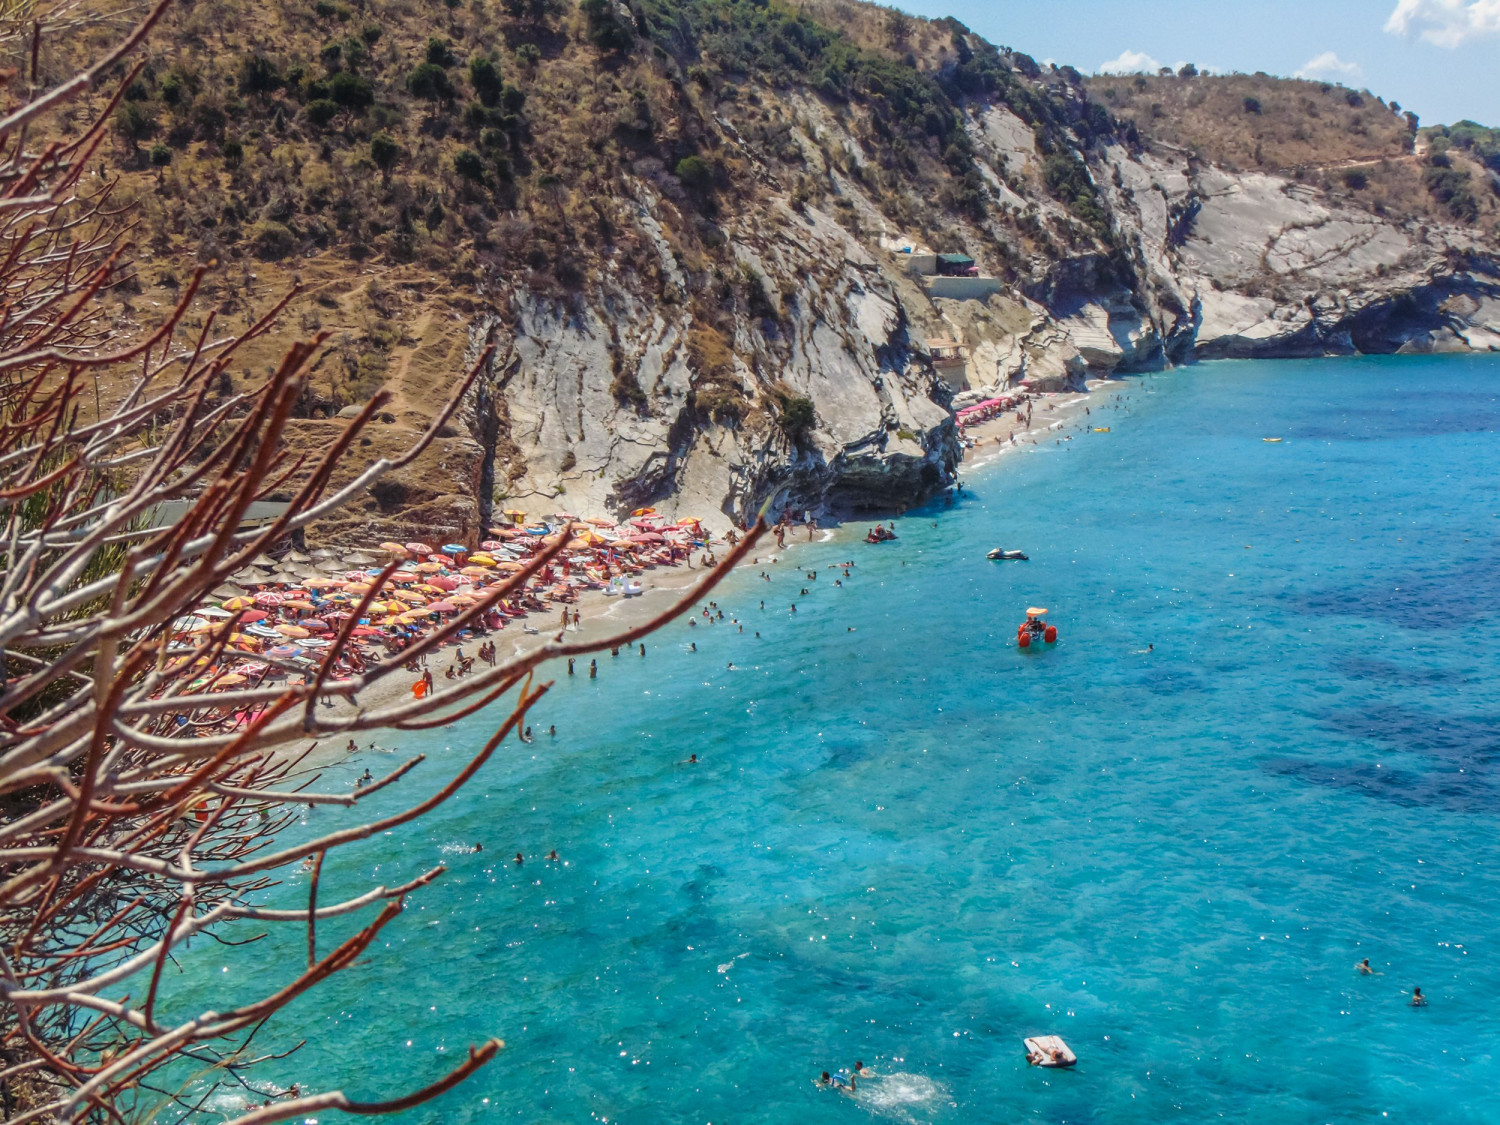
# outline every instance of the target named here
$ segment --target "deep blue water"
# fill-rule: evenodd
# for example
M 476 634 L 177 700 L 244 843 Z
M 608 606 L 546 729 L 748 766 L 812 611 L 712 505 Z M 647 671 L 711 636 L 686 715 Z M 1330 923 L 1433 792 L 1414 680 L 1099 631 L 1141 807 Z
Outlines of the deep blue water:
M 902 518 L 896 544 L 800 544 L 775 567 L 747 565 L 718 596 L 725 624 L 669 627 L 639 655 L 600 656 L 600 679 L 562 676 L 533 716 L 536 744 L 509 743 L 462 795 L 418 825 L 340 854 L 324 894 L 401 881 L 440 861 L 451 871 L 412 900 L 367 959 L 299 1002 L 261 1042 L 310 1044 L 262 1074 L 382 1098 L 432 1079 L 490 1033 L 509 1046 L 484 1072 L 405 1121 L 834 1122 L 1384 1122 L 1500 1122 L 1497 788 L 1500 784 L 1499 359 L 1407 358 L 1205 365 L 1131 382 L 1119 411 L 1096 401 L 1089 423 L 1108 426 L 971 473 L 962 500 Z M 488 733 L 480 718 L 401 745 L 431 755 L 410 783 L 376 797 L 382 809 L 433 789 Z M 203 946 L 188 961 L 182 1010 L 207 1001 L 200 982 L 235 991 L 273 979 L 242 952 Z M 1013 632 L 1027 604 L 1048 605 L 1062 639 L 1051 652 L 1019 654 Z M 1062 1033 L 1082 1058 L 1071 1073 L 1027 1068 L 1022 1036 Z M 861 1060 L 883 1074 L 852 1099 L 814 1089 L 814 1075 Z M 259 964 L 284 949 L 289 971 L 303 955 L 298 932 L 263 942 Z M 338 783 L 399 760 L 377 752 L 336 771 Z M 989 563 L 983 552 L 996 545 L 1026 549 L 1030 563 Z M 828 562 L 858 561 L 841 589 Z M 1414 983 L 1432 997 L 1425 1010 L 1405 1004 Z M 299 873 L 271 898 L 306 895 Z M 1352 971 L 1367 955 L 1381 976 Z

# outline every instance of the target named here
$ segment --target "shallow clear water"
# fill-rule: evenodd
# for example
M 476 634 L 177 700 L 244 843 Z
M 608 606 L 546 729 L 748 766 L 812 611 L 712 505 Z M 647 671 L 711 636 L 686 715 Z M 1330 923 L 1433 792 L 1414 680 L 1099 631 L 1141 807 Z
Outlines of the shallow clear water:
M 370 957 L 301 1001 L 272 1032 L 310 1045 L 262 1074 L 380 1098 L 431 1080 L 487 1034 L 503 1036 L 508 1049 L 470 1082 L 406 1121 L 837 1122 L 868 1118 L 916 1122 L 1500 1122 L 1497 787 L 1500 363 L 1489 357 L 1207 364 L 1131 383 L 1120 411 L 1094 404 L 1089 423 L 1112 427 L 972 473 L 961 502 L 902 518 L 896 544 L 800 544 L 776 567 L 747 566 L 718 597 L 726 623 L 666 629 L 639 655 L 600 656 L 601 678 L 563 677 L 533 716 L 536 744 L 510 743 L 460 797 L 416 827 L 346 852 L 324 891 L 398 882 L 439 861 L 451 870 L 390 925 Z M 431 755 L 412 784 L 376 797 L 384 809 L 437 784 L 487 733 L 477 720 L 402 745 Z M 251 988 L 235 957 L 204 945 L 188 959 L 184 1011 L 201 999 L 191 982 Z M 1083 1060 L 1071 1073 L 1027 1068 L 1022 1036 L 1061 1033 Z M 1048 605 L 1062 641 L 1045 653 L 1019 654 L 1013 632 L 1027 604 Z M 861 1058 L 881 1074 L 853 1100 L 814 1089 L 812 1078 Z M 996 545 L 1026 549 L 1030 563 L 988 563 L 983 552 Z M 396 761 L 377 752 L 340 770 L 340 780 Z M 850 557 L 859 564 L 841 589 L 826 564 Z M 267 938 L 297 964 L 299 934 Z M 1425 1010 L 1404 1003 L 1413 983 L 1432 996 Z M 1382 975 L 1360 978 L 1351 966 L 1367 955 Z M 272 898 L 306 894 L 299 874 Z

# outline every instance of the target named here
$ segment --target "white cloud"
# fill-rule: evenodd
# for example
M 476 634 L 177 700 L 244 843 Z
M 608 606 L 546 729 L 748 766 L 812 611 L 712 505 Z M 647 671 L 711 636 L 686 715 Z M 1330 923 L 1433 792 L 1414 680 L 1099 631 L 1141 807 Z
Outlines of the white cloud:
M 1162 65 L 1158 60 L 1143 52 L 1126 49 L 1114 59 L 1101 63 L 1097 69 L 1097 73 L 1110 74 L 1155 73 Z
M 1422 40 L 1441 47 L 1454 48 L 1467 41 L 1500 33 L 1500 0 L 1399 0 L 1384 26 L 1388 33 L 1406 36 L 1417 30 Z
M 1357 63 L 1344 61 L 1332 50 L 1322 52 L 1306 62 L 1300 69 L 1295 72 L 1295 77 L 1305 79 L 1323 79 L 1332 78 L 1339 79 L 1357 77 L 1362 71 Z

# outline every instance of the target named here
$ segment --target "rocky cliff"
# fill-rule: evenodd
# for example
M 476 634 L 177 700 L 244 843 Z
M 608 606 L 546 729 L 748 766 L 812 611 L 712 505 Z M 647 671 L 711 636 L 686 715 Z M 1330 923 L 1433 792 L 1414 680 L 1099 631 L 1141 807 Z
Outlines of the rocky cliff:
M 1139 80 L 1125 92 L 988 44 L 955 21 L 920 21 L 848 0 L 581 0 L 473 0 L 430 26 L 404 2 L 322 3 L 307 11 L 185 4 L 119 112 L 120 160 L 152 234 L 131 310 L 169 291 L 191 259 L 228 261 L 214 298 L 243 308 L 295 276 L 317 301 L 293 327 L 335 329 L 335 348 L 311 383 L 299 441 L 325 443 L 336 413 L 387 383 L 397 395 L 381 444 L 395 446 L 421 426 L 466 362 L 492 343 L 493 358 L 460 428 L 346 519 L 346 530 L 415 525 L 449 538 L 471 534 L 504 508 L 616 512 L 647 504 L 723 522 L 760 508 L 902 509 L 947 485 L 959 460 L 952 403 L 1007 387 L 1074 387 L 1091 374 L 1148 369 L 1205 358 L 1493 348 L 1500 344 L 1500 257 L 1491 180 L 1463 151 L 1428 151 L 1400 109 L 1338 87 L 1276 82 L 1252 95 L 1205 77 Z M 1323 128 L 1293 144 L 1275 101 Z M 1333 136 L 1341 146 L 1324 166 L 1304 159 Z M 1213 96 L 1240 107 L 1241 121 L 1214 109 Z

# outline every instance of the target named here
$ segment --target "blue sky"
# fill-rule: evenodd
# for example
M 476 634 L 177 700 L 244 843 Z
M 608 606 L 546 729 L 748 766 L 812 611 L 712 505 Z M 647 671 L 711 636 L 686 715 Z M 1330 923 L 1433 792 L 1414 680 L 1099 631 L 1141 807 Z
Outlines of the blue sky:
M 1334 80 L 1371 91 L 1418 113 L 1424 124 L 1450 123 L 1464 117 L 1500 127 L 1500 0 L 1056 0 L 904 0 L 896 6 L 927 17 L 954 16 L 992 42 L 1093 73 L 1115 62 L 1118 69 L 1191 61 L 1202 67 Z

